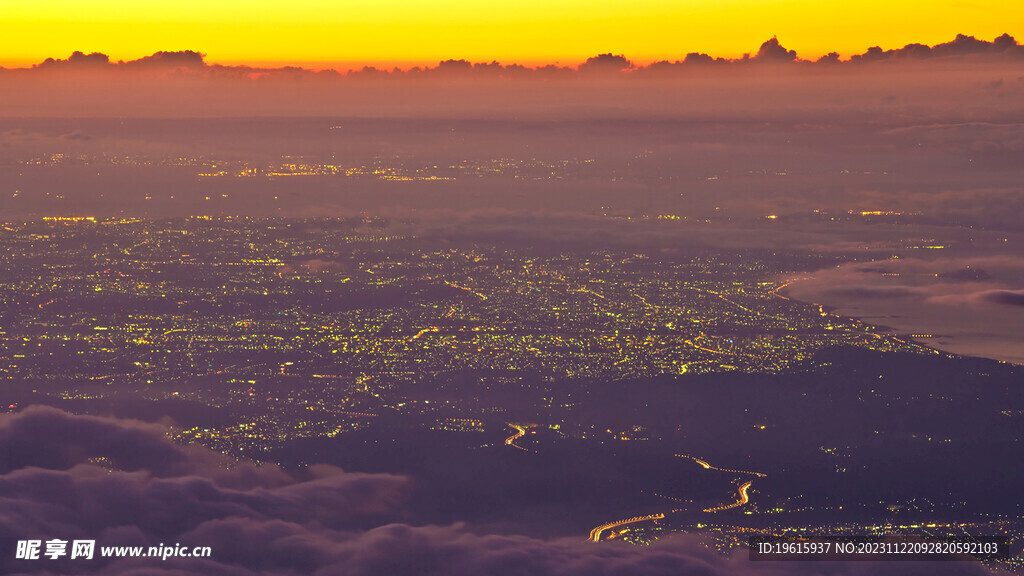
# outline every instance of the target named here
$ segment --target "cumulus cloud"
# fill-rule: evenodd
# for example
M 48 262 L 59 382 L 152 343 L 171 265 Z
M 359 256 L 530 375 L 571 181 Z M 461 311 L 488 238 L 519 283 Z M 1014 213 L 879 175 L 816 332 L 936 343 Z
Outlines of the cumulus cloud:
M 75 51 L 65 60 L 48 58 L 38 66 L 44 70 L 58 68 L 65 68 L 84 67 L 89 68 L 104 67 L 110 64 L 109 58 L 106 54 L 95 52 L 88 54 L 79 51 Z
M 0 420 L 0 443 L 4 456 L 0 463 L 0 473 L 8 473 L 22 468 L 33 467 L 52 469 L 67 469 L 86 462 L 88 458 L 102 456 L 115 459 L 119 467 L 127 471 L 145 469 L 161 476 L 188 471 L 190 462 L 185 451 L 167 441 L 162 429 L 156 425 L 126 421 L 116 422 L 94 417 L 71 417 L 58 410 L 40 407 L 23 412 L 17 416 Z
M 584 63 L 579 66 L 579 71 L 587 73 L 620 72 L 632 68 L 632 63 L 622 55 L 614 55 L 610 53 L 605 53 L 594 57 L 588 58 Z
M 168 440 L 165 427 L 140 422 L 69 414 L 52 408 L 30 407 L 21 413 L 0 417 L 0 453 L 5 455 L 0 476 L 0 541 L 11 543 L 25 539 L 97 539 L 97 545 L 145 545 L 189 541 L 188 533 L 212 522 L 230 519 L 241 522 L 291 524 L 311 530 L 336 530 L 373 526 L 396 518 L 408 486 L 407 478 L 392 475 L 348 473 L 331 466 L 314 466 L 301 475 L 288 474 L 276 466 L 234 461 L 200 447 L 181 447 Z M 0 566 L 6 571 L 51 568 L 49 564 L 15 560 L 12 553 L 0 556 Z M 104 562 L 70 562 L 59 570 L 89 571 Z
M 787 62 L 797 60 L 797 53 L 793 50 L 788 50 L 781 45 L 777 37 L 773 37 L 761 45 L 757 54 L 755 57 L 757 60 L 768 61 Z
M 173 68 L 180 67 L 200 68 L 206 66 L 204 59 L 205 55 L 199 52 L 190 50 L 184 50 L 182 51 L 159 51 L 151 55 L 126 63 L 127 66 L 140 68 L 145 67 Z
M 886 60 L 969 57 L 1019 57 L 1024 56 L 1024 50 L 1014 37 L 1004 33 L 990 42 L 978 39 L 973 36 L 959 34 L 951 41 L 930 46 L 917 43 L 912 43 L 898 49 L 884 50 L 877 46 L 869 48 L 865 53 L 852 56 L 850 62 L 874 62 Z

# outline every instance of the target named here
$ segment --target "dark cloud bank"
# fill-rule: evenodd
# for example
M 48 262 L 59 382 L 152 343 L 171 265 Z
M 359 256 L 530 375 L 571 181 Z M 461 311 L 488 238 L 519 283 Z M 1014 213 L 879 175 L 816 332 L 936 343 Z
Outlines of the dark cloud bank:
M 74 416 L 52 408 L 32 407 L 20 413 L 0 417 L 0 452 L 4 455 L 0 477 L 0 538 L 6 551 L 0 558 L 3 573 L 174 575 L 338 574 L 343 575 L 583 575 L 868 574 L 984 574 L 986 570 L 976 563 L 750 563 L 743 554 L 730 558 L 718 556 L 693 537 L 666 538 L 644 548 L 612 543 L 597 545 L 578 539 L 540 540 L 526 536 L 481 534 L 464 525 L 437 526 L 403 523 L 403 502 L 409 491 L 409 479 L 395 475 L 350 473 L 330 466 L 312 466 L 300 476 L 273 466 L 228 461 L 223 456 L 198 447 L 179 447 L 167 439 L 161 426 L 92 416 Z M 162 543 L 212 547 L 212 558 L 196 559 L 14 559 L 15 541 L 28 538 L 96 539 L 98 546 L 156 546 Z
M 898 49 L 884 50 L 877 46 L 843 60 L 838 53 L 832 52 L 814 61 L 799 58 L 795 50 L 787 50 L 775 36 L 764 42 L 753 56 L 747 54 L 739 59 L 715 58 L 705 53 L 693 52 L 676 61 L 663 60 L 644 66 L 636 65 L 623 55 L 604 53 L 590 58 L 576 67 L 548 65 L 531 68 L 515 64 L 506 65 L 496 62 L 485 63 L 451 59 L 440 62 L 436 67 L 384 70 L 369 66 L 342 74 L 332 69 L 318 73 L 329 76 L 346 75 L 356 77 L 382 75 L 402 76 L 433 75 L 437 77 L 464 75 L 513 78 L 532 75 L 547 76 L 633 72 L 641 74 L 663 72 L 674 67 L 699 66 L 714 64 L 725 66 L 755 63 L 784 63 L 789 62 L 806 64 L 862 63 L 904 59 L 923 59 L 958 57 L 1024 58 L 1024 47 L 1008 34 L 1001 35 L 990 42 L 960 33 L 954 40 L 932 46 L 913 43 Z M 207 68 L 223 74 L 314 73 L 297 67 L 265 68 L 242 66 L 209 65 L 205 61 L 205 54 L 190 50 L 180 51 L 160 51 L 137 60 L 112 62 L 107 54 L 75 52 L 67 59 L 49 58 L 32 68 L 39 71 L 82 69 L 119 69 L 127 71 L 142 71 L 151 70 L 180 72 Z
M 342 73 L 333 70 L 313 71 L 295 67 L 263 68 L 210 64 L 196 51 L 162 52 L 129 62 L 111 62 L 106 54 L 76 52 L 66 59 L 49 59 L 29 69 L 0 69 L 0 96 L 5 104 L 2 116 L 120 117 L 243 116 L 252 115 L 402 117 L 431 115 L 553 118 L 607 116 L 699 117 L 710 113 L 753 117 L 768 111 L 779 116 L 799 110 L 801 115 L 839 110 L 883 112 L 896 106 L 904 115 L 935 91 L 937 82 L 944 83 L 965 113 L 977 115 L 997 102 L 1003 105 L 1022 94 L 1024 47 L 1005 33 L 991 42 L 961 35 L 950 42 L 929 46 L 914 43 L 893 51 L 875 47 L 844 60 L 834 53 L 812 62 L 804 60 L 772 37 L 754 55 L 730 60 L 692 52 L 681 59 L 638 66 L 621 54 L 599 54 L 574 67 L 552 65 L 529 68 L 522 65 L 446 60 L 433 67 L 388 71 L 369 68 Z M 982 105 L 964 97 L 977 87 L 991 93 Z M 949 85 L 949 74 L 959 77 L 956 85 Z

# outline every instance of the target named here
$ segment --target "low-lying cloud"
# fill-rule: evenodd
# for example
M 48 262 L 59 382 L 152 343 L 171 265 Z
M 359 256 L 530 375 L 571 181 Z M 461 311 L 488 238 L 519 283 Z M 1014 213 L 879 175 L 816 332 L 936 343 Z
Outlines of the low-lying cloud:
M 810 278 L 801 278 L 791 284 L 791 295 L 799 299 L 833 306 L 840 313 L 863 318 L 872 323 L 893 327 L 903 333 L 927 335 L 922 341 L 941 349 L 961 354 L 982 356 L 1024 364 L 1024 339 L 1019 330 L 1024 323 L 1024 259 L 1009 254 L 971 257 L 958 256 L 923 258 L 901 258 L 865 263 L 853 263 L 818 271 Z
M 162 426 L 101 417 L 72 415 L 52 408 L 30 407 L 19 413 L 0 416 L 0 452 L 13 455 L 0 476 L 0 540 L 9 551 L 0 557 L 0 567 L 5 573 L 231 575 L 439 575 L 452 576 L 547 574 L 571 575 L 700 575 L 821 573 L 819 564 L 750 563 L 743 554 L 723 558 L 694 536 L 668 537 L 644 548 L 618 543 L 595 545 L 580 539 L 541 540 L 525 536 L 480 534 L 467 525 L 436 526 L 402 523 L 402 502 L 409 484 L 408 478 L 384 474 L 360 474 L 326 466 L 312 466 L 303 474 L 288 473 L 273 465 L 236 462 L 202 448 L 178 446 L 168 439 Z M 14 559 L 14 547 L 19 539 L 96 539 L 98 551 L 93 559 Z M 831 574 L 986 574 L 980 563 L 900 563 L 897 571 L 891 564 L 857 563 L 828 565 Z M 161 545 L 210 546 L 211 558 L 100 558 L 99 549 L 105 546 L 157 546 Z

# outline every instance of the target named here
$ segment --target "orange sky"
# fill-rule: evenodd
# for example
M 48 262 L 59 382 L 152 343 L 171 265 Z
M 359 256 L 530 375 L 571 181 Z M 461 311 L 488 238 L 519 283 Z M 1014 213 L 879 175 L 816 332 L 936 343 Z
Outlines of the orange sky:
M 206 53 L 208 62 L 227 64 L 295 65 L 345 68 L 364 63 L 423 64 L 450 58 L 530 64 L 553 62 L 573 65 L 601 52 L 621 53 L 638 63 L 681 58 L 693 50 L 730 58 L 756 51 L 761 42 L 774 35 L 805 59 L 834 50 L 846 57 L 876 44 L 891 49 L 912 42 L 936 44 L 963 33 L 989 40 L 1006 31 L 1021 38 L 1024 6 L 1019 0 L 928 1 L 924 0 L 864 0 L 845 2 L 819 0 L 501 0 L 468 2 L 456 0 L 225 0 L 213 3 L 199 0 L 25 0 L 7 4 L 0 12 L 0 66 L 26 66 L 50 57 L 66 58 L 73 50 L 106 52 L 114 60 L 130 60 L 161 50 L 196 50 Z

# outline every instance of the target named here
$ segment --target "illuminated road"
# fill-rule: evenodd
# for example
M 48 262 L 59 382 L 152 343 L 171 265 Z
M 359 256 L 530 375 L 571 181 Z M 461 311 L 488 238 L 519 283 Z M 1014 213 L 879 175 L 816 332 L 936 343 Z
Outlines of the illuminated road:
M 591 530 L 588 540 L 594 542 L 599 542 L 602 532 L 619 526 L 636 522 L 661 519 L 666 516 L 662 513 L 645 516 L 641 516 L 600 525 Z M 702 510 L 707 513 L 713 513 L 731 509 L 747 504 L 750 500 L 748 491 L 754 481 L 750 480 L 738 486 L 737 491 L 738 496 L 737 501 L 715 507 Z M 677 457 L 691 459 L 704 468 L 710 470 L 761 477 L 766 477 L 766 474 L 758 472 L 739 470 L 718 468 L 705 461 L 692 456 L 681 454 L 676 454 Z M 518 429 L 520 433 L 507 439 L 506 444 L 513 445 L 514 440 L 521 436 L 526 430 L 513 424 L 508 425 Z M 657 496 L 683 502 L 676 498 L 656 494 Z
M 734 502 L 711 508 L 705 509 L 702 511 L 711 513 L 723 511 L 741 506 L 749 502 L 748 491 L 753 481 L 751 480 L 737 487 L 738 499 Z M 681 454 L 676 454 L 677 457 L 686 458 L 690 459 L 694 461 L 705 469 L 737 474 L 748 475 L 758 477 L 767 477 L 764 473 L 750 471 L 718 468 L 705 461 L 692 456 Z
M 639 522 L 662 519 L 666 516 L 662 513 L 658 513 L 645 516 L 640 516 L 612 522 L 601 525 L 591 530 L 588 540 L 594 542 L 599 542 L 601 534 L 605 531 L 624 525 Z M 522 437 L 526 434 L 528 428 L 535 426 L 531 424 L 526 424 L 506 423 L 517 432 L 505 439 L 505 444 L 519 449 L 525 451 L 531 451 L 516 444 L 515 441 Z
M 787 282 L 777 287 L 773 292 L 774 295 L 785 300 L 791 300 L 790 298 L 781 294 L 780 291 L 790 285 L 793 282 Z
M 410 341 L 416 340 L 425 334 L 432 332 L 439 332 L 439 327 L 431 327 L 429 328 L 425 328 L 419 331 L 417 334 L 410 338 Z
M 741 506 L 749 502 L 749 499 L 747 491 L 753 482 L 749 481 L 739 486 L 738 491 L 739 497 L 737 501 L 730 504 L 720 506 L 712 508 L 705 509 L 704 512 L 717 512 L 726 510 Z
M 781 320 L 784 318 L 778 316 L 772 315 L 748 308 L 727 298 L 720 293 L 709 290 L 692 287 L 684 287 L 682 288 L 694 291 L 699 293 L 716 297 L 749 313 L 761 316 L 765 316 Z
M 766 477 L 766 474 L 758 472 L 730 469 L 725 469 L 714 466 L 700 459 L 688 455 L 680 454 L 676 454 L 677 457 L 691 459 L 706 469 L 732 473 L 744 474 L 759 477 Z
M 444 283 L 451 287 L 466 291 L 478 297 L 482 300 L 487 300 L 487 296 L 479 292 L 475 291 L 470 288 L 446 280 Z
M 594 542 L 599 542 L 602 532 L 624 525 L 638 522 L 661 519 L 665 517 L 665 515 L 661 513 L 651 515 L 635 517 L 623 520 L 612 522 L 598 526 L 591 530 L 588 540 Z
M 577 290 L 572 291 L 582 293 L 587 293 L 604 300 L 608 299 L 604 296 L 587 288 L 581 288 Z
M 516 430 L 516 433 L 509 437 L 505 439 L 505 444 L 516 448 L 521 450 L 528 451 L 527 449 L 517 445 L 514 441 L 525 435 L 526 431 L 526 428 L 518 424 L 511 423 L 507 423 L 508 426 Z
M 794 282 L 792 281 L 783 284 L 777 287 L 772 293 L 776 296 L 783 299 L 788 300 L 792 299 L 788 297 L 783 295 L 778 291 L 792 284 Z M 825 317 L 829 316 L 831 314 L 824 310 L 824 306 L 820 304 L 814 303 L 810 303 L 813 305 L 818 306 L 820 316 Z M 842 318 L 837 315 L 832 315 L 838 318 Z M 807 278 L 801 278 L 801 280 L 807 280 Z

